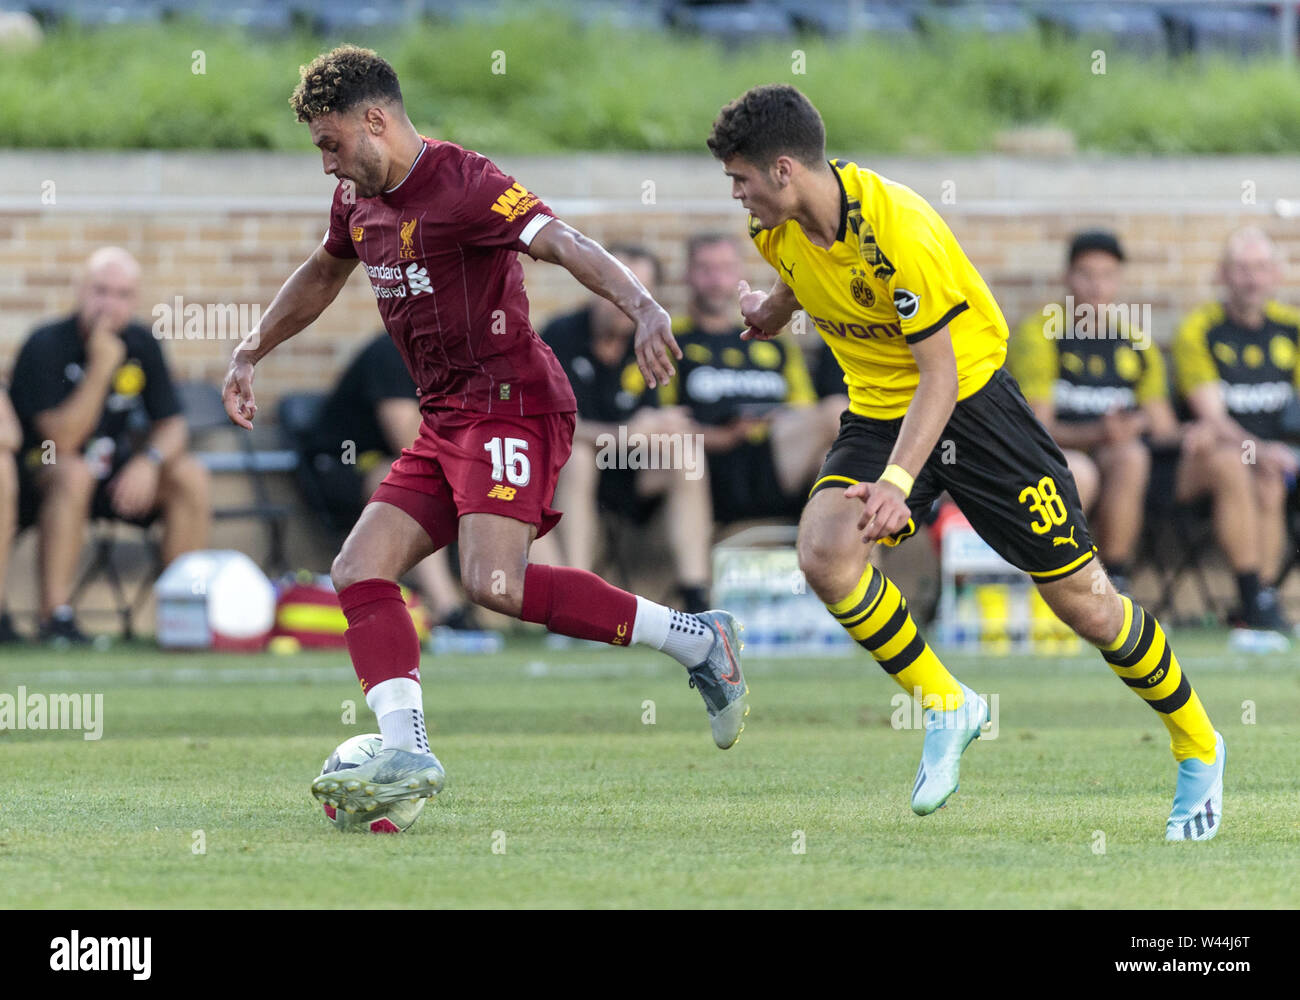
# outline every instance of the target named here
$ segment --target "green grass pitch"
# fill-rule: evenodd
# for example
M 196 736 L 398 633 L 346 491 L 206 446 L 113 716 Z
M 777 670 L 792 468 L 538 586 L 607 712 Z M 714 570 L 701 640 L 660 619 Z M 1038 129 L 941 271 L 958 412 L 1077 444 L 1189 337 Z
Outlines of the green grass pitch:
M 959 792 L 933 817 L 914 817 L 908 803 L 922 735 L 891 726 L 893 684 L 866 658 L 746 662 L 753 712 L 739 745 L 724 753 L 713 748 L 702 703 L 676 664 L 650 651 L 590 648 L 560 652 L 517 638 L 501 656 L 424 657 L 425 697 L 433 746 L 448 769 L 448 786 L 408 833 L 397 836 L 343 835 L 329 825 L 307 788 L 330 749 L 348 736 L 376 729 L 342 652 L 275 656 L 176 655 L 142 647 L 73 654 L 7 649 L 0 656 L 0 691 L 103 693 L 104 738 L 86 742 L 78 732 L 0 732 L 0 907 L 987 907 L 1109 908 L 1294 907 L 1300 904 L 1300 768 L 1300 654 L 1249 659 L 1225 652 L 1223 635 L 1188 633 L 1171 638 L 1228 748 L 1224 831 L 1210 844 L 1166 844 L 1162 838 L 1175 776 L 1164 727 L 1093 653 L 1061 658 L 947 656 L 951 668 L 977 691 L 998 696 L 998 733 L 967 750 Z M 342 722 L 345 701 L 356 702 L 356 723 Z

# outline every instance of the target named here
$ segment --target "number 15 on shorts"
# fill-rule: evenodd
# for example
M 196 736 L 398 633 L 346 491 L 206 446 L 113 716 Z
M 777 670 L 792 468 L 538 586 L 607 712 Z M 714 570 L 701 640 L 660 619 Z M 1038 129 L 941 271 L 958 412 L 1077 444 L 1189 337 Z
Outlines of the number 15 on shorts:
M 530 480 L 531 468 L 527 453 L 528 443 L 525 439 L 506 437 L 494 437 L 484 444 L 484 450 L 489 452 L 492 462 L 491 480 L 498 483 L 504 481 L 517 488 L 527 486 Z

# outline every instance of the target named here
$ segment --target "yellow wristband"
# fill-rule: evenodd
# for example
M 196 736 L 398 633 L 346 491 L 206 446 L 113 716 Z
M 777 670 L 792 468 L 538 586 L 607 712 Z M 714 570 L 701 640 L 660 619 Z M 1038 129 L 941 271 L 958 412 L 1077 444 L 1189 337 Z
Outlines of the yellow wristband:
M 891 483 L 901 490 L 905 499 L 909 496 L 914 484 L 914 478 L 898 464 L 890 464 L 880 476 L 878 481 Z

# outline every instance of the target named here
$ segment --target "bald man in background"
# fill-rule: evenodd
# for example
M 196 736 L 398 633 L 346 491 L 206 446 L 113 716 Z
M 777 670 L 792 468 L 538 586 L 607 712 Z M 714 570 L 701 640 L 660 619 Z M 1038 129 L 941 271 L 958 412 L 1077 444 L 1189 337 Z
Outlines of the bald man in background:
M 164 524 L 163 557 L 168 564 L 181 553 L 206 547 L 211 523 L 210 486 L 206 470 L 187 450 L 187 425 L 159 344 L 148 328 L 130 320 L 137 303 L 140 268 L 134 257 L 119 247 L 97 249 L 87 262 L 78 291 L 77 312 L 36 329 L 24 343 L 14 367 L 10 395 L 23 431 L 19 465 L 19 525 L 35 523 L 39 529 L 40 641 L 63 645 L 88 642 L 78 627 L 68 604 L 89 518 L 109 518 L 147 526 L 161 516 Z
M 1274 301 L 1283 279 L 1284 262 L 1278 249 L 1260 228 L 1247 226 L 1229 236 L 1218 274 L 1226 292 L 1222 301 L 1205 304 L 1190 313 L 1181 323 L 1171 348 L 1177 385 L 1196 421 L 1186 434 L 1175 494 L 1181 503 L 1213 492 L 1216 536 L 1236 575 L 1241 602 L 1233 644 L 1248 650 L 1271 651 L 1287 648 L 1290 629 L 1273 589 L 1283 558 L 1286 534 L 1286 500 L 1300 466 L 1296 452 L 1296 385 L 1300 372 L 1300 310 Z

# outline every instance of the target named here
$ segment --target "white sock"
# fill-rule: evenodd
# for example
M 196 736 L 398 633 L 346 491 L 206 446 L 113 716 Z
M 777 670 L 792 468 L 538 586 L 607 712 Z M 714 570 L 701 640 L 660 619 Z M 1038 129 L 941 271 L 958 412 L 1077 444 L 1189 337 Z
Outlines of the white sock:
M 375 685 L 366 695 L 367 704 L 375 713 L 378 719 L 385 748 L 393 748 L 422 753 L 430 753 L 423 712 L 422 689 L 420 683 L 410 678 L 393 678 Z
M 646 644 L 664 652 L 688 668 L 699 665 L 709 656 L 714 640 L 714 632 L 698 616 L 677 611 L 637 596 L 637 608 L 632 634 L 632 643 Z

